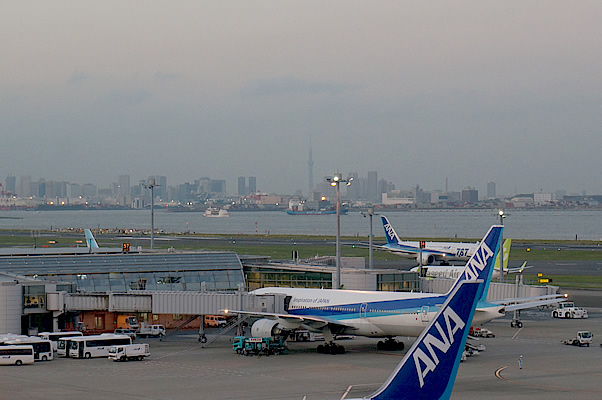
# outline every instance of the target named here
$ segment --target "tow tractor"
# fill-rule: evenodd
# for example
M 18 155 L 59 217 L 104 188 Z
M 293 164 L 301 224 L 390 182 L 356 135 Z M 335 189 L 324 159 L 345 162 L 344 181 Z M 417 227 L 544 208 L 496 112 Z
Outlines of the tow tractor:
M 471 327 L 469 333 L 470 336 L 476 337 L 491 338 L 495 337 L 495 334 L 491 331 L 485 328 L 473 327 Z
M 574 302 L 563 302 L 559 303 L 558 307 L 552 311 L 552 317 L 555 318 L 588 318 L 588 311 L 580 307 L 575 307 Z
M 578 331 L 578 332 L 577 336 L 571 339 L 567 339 L 562 341 L 563 344 L 577 346 L 582 347 L 580 346 L 585 346 L 589 347 L 592 342 L 593 334 L 589 331 Z
M 287 352 L 288 348 L 286 347 L 284 338 L 279 337 L 263 338 L 255 337 L 235 336 L 232 342 L 233 351 L 240 355 L 276 355 Z

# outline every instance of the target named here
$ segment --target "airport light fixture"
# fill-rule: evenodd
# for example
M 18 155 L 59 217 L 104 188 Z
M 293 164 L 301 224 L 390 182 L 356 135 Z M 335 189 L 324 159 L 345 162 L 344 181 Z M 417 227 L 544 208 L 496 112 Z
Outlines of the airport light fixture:
M 149 178 L 148 182 L 140 181 L 140 185 L 145 188 L 150 189 L 151 195 L 151 201 L 150 205 L 151 211 L 151 245 L 150 243 L 151 250 L 154 250 L 154 186 L 160 186 L 156 184 L 154 178 Z
M 374 209 L 373 207 L 369 207 L 366 212 L 361 212 L 361 213 L 364 217 L 368 216 L 369 217 L 370 225 L 369 248 L 369 269 L 372 270 L 373 268 L 373 226 L 372 219 L 374 215 L 379 215 L 375 213 L 374 214 Z
M 502 235 L 500 239 L 500 247 L 499 251 L 500 257 L 500 277 L 499 279 L 500 283 L 504 283 L 504 263 L 503 236 L 503 232 L 502 230 Z M 504 218 L 506 218 L 506 216 L 504 210 L 500 209 L 498 213 L 500 220 L 500 225 L 504 226 Z
M 340 184 L 344 183 L 348 186 L 352 184 L 353 176 L 347 179 L 343 179 L 341 172 L 337 172 L 331 177 L 326 177 L 326 181 L 328 181 L 332 187 L 336 187 L 337 198 L 336 203 L 337 228 L 336 243 L 336 272 L 335 279 L 333 287 L 335 289 L 341 289 L 341 272 L 340 249 L 341 244 L 340 235 Z

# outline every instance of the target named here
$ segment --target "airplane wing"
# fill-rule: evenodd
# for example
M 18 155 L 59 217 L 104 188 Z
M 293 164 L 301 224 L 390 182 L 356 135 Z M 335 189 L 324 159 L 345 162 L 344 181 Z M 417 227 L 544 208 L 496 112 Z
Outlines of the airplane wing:
M 556 294 L 551 295 L 547 295 L 531 297 L 518 298 L 514 298 L 491 301 L 490 302 L 494 304 L 504 305 L 506 312 L 525 309 L 554 304 L 556 304 L 562 301 L 566 300 L 566 295 Z
M 508 273 L 522 273 L 525 269 L 530 268 L 532 268 L 532 266 L 527 266 L 527 261 L 524 261 L 522 265 L 520 267 L 514 268 L 505 268 L 505 272 Z
M 320 329 L 327 325 L 337 329 L 332 330 L 338 330 L 344 328 L 353 329 L 357 329 L 356 327 L 328 318 L 305 315 L 283 314 L 278 313 L 256 312 L 237 310 L 222 310 L 226 314 L 241 314 L 276 320 L 281 319 L 292 322 L 301 323 L 312 328 Z

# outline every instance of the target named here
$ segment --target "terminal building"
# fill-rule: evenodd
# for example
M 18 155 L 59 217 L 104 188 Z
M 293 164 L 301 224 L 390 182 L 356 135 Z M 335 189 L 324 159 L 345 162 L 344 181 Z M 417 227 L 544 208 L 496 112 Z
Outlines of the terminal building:
M 15 256 L 4 249 L 0 256 L 0 333 L 36 334 L 37 332 L 80 329 L 90 333 L 111 332 L 117 328 L 118 315 L 136 316 L 139 322 L 149 324 L 163 324 L 167 329 L 202 328 L 200 316 L 216 314 L 225 309 L 283 313 L 285 299 L 280 295 L 257 296 L 248 293 L 254 289 L 275 286 L 331 289 L 335 269 L 332 258 L 328 257 L 308 263 L 291 262 L 287 263 L 272 262 L 266 257 L 241 256 L 232 252 L 155 251 L 126 253 L 113 251 L 89 253 L 61 251 L 50 254 L 46 249 L 43 254 L 32 249 L 27 255 L 21 248 Z M 341 282 L 344 289 L 395 291 L 421 291 L 445 293 L 454 280 L 433 279 L 425 280 L 416 273 L 391 269 L 373 270 L 366 269 L 364 259 L 342 257 Z M 489 298 L 527 297 L 554 293 L 555 287 L 542 287 L 522 286 L 519 293 L 513 284 L 491 284 Z
M 254 300 L 242 300 L 238 298 L 257 288 L 277 286 L 331 289 L 335 269 L 330 258 L 321 261 L 323 265 L 312 265 L 293 263 L 273 263 L 264 257 L 242 257 L 232 252 L 218 252 L 160 251 L 123 253 L 112 250 L 90 253 L 82 248 L 50 252 L 46 249 L 15 249 L 13 254 L 6 248 L 0 256 L 0 333 L 32 333 L 44 331 L 83 329 L 89 332 L 109 332 L 116 328 L 117 315 L 127 313 L 136 315 L 141 322 L 164 325 L 168 328 L 181 326 L 185 321 L 188 328 L 198 328 L 202 322 L 194 316 L 217 313 L 224 308 L 235 308 L 245 301 L 250 308 L 255 304 Z M 362 259 L 344 259 L 341 275 L 343 286 L 348 289 L 371 290 L 416 291 L 419 287 L 419 280 L 416 273 L 391 270 L 366 270 Z M 193 310 L 183 303 L 196 301 L 203 303 L 205 298 L 208 302 L 205 308 Z M 274 299 L 264 299 L 274 309 Z M 223 301 L 234 302 L 235 307 L 224 305 Z M 115 301 L 125 302 L 123 306 L 118 305 Z M 264 309 L 268 304 L 256 306 Z M 217 295 L 222 296 L 216 304 Z M 165 307 L 165 302 L 174 304 Z

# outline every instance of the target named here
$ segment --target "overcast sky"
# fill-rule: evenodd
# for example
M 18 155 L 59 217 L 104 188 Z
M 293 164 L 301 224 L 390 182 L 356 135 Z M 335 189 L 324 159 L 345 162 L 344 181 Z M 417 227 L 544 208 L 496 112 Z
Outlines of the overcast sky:
M 228 192 L 235 193 L 237 176 L 257 176 L 258 190 L 282 193 L 307 192 L 309 144 L 312 140 L 315 183 L 338 170 L 366 176 L 371 169 L 403 190 L 417 184 L 427 189 L 443 189 L 448 176 L 450 191 L 472 186 L 484 192 L 488 181 L 495 181 L 501 194 L 562 190 L 602 194 L 602 2 L 596 1 L 297 1 L 16 1 L 0 0 L 0 182 L 8 175 L 107 185 L 128 173 L 133 182 L 150 175 L 166 175 L 171 185 L 205 176 L 227 180 Z

